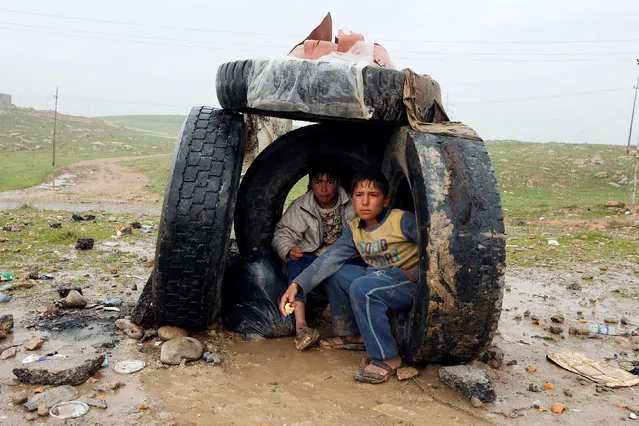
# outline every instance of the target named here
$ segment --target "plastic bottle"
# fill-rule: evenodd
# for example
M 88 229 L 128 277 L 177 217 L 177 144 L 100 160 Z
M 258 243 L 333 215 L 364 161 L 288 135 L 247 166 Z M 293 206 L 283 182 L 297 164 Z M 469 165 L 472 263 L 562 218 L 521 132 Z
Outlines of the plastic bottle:
M 597 325 L 591 325 L 590 331 L 598 334 L 607 335 L 615 335 L 619 336 L 626 335 L 632 335 L 632 329 L 622 329 L 611 325 L 599 324 Z

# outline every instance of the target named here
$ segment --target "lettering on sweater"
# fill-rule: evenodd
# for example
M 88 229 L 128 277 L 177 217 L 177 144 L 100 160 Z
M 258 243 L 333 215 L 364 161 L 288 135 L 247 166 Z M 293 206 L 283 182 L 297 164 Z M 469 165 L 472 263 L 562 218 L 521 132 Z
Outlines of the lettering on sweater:
M 364 261 L 371 266 L 376 267 L 391 267 L 395 264 L 400 262 L 399 250 L 396 248 L 393 250 L 389 250 L 387 239 L 380 239 L 376 240 L 370 241 L 359 240 L 359 251 L 362 256 Z

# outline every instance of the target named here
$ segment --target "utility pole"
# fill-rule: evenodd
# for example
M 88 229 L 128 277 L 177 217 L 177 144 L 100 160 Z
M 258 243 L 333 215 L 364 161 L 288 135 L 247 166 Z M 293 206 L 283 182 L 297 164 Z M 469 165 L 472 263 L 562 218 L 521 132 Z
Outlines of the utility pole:
M 56 86 L 56 91 L 54 97 L 55 101 L 54 118 L 53 128 L 52 149 L 52 166 L 55 166 L 55 142 L 56 134 L 57 112 L 58 90 L 58 86 Z
M 627 146 L 627 154 L 629 154 L 629 150 L 630 146 L 631 138 L 633 123 L 634 119 L 636 102 L 637 96 L 637 91 L 639 88 L 639 75 L 638 75 L 636 84 L 634 88 L 635 88 L 635 92 L 634 96 L 633 105 L 631 116 L 630 126 L 628 139 Z M 637 59 L 637 63 L 639 66 L 639 59 Z

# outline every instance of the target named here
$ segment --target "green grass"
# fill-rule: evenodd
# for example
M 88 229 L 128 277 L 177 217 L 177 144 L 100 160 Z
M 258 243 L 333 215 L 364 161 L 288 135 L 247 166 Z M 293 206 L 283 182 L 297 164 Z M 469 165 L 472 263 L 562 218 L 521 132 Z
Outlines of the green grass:
M 58 169 L 68 164 L 91 159 L 149 155 L 173 152 L 175 139 L 113 126 L 99 120 L 65 116 L 61 115 L 57 121 L 56 140 L 56 155 L 55 168 L 52 164 L 53 115 L 48 112 L 43 112 L 27 109 L 5 107 L 0 109 L 0 162 L 2 169 L 0 176 L 0 191 L 29 187 L 43 182 Z
M 179 115 L 127 115 L 123 116 L 111 116 L 95 117 L 107 122 L 117 125 L 149 132 L 153 132 L 173 138 L 177 138 L 179 132 L 186 117 Z
M 93 213 L 97 220 L 74 222 L 71 218 L 71 213 L 47 211 L 25 207 L 15 210 L 0 212 L 0 226 L 8 226 L 12 228 L 21 228 L 20 232 L 2 232 L 0 236 L 8 240 L 0 244 L 1 272 L 8 271 L 14 276 L 36 270 L 43 272 L 55 270 L 62 268 L 68 270 L 92 267 L 107 271 L 110 265 L 118 264 L 136 259 L 137 255 L 122 252 L 104 251 L 97 249 L 102 241 L 115 241 L 111 236 L 116 235 L 116 228 L 118 224 L 138 221 L 144 225 L 157 225 L 159 218 L 151 216 L 120 213 Z M 94 249 L 85 251 L 73 250 L 78 238 L 93 238 L 95 242 Z M 132 234 L 120 237 L 117 241 L 126 242 L 146 239 L 148 235 L 134 229 Z M 49 227 L 51 222 L 60 222 L 63 226 L 59 229 Z
M 152 193 L 163 196 L 164 195 L 168 179 L 168 174 L 172 158 L 170 154 L 166 156 L 146 158 L 122 161 L 120 165 L 131 170 L 145 175 L 149 180 L 148 185 L 144 189 Z

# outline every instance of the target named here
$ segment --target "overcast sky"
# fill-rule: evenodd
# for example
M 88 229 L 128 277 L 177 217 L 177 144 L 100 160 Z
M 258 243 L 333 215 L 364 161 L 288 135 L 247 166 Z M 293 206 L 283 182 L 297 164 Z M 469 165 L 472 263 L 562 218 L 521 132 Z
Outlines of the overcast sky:
M 639 0 L 550 0 L 525 1 L 507 0 L 427 1 L 349 0 L 313 2 L 286 0 L 253 1 L 137 0 L 0 0 L 0 93 L 10 93 L 16 106 L 53 109 L 53 94 L 59 85 L 59 111 L 73 115 L 187 114 L 192 105 L 217 105 L 214 80 L 217 67 L 223 62 L 254 57 L 284 55 L 331 11 L 335 34 L 339 28 L 362 33 L 367 40 L 383 44 L 399 69 L 406 67 L 430 75 L 440 83 L 450 117 L 474 127 L 483 138 L 622 144 L 627 142 L 635 84 L 639 70 L 635 58 L 639 58 Z M 637 144 L 638 122 L 632 143 Z

